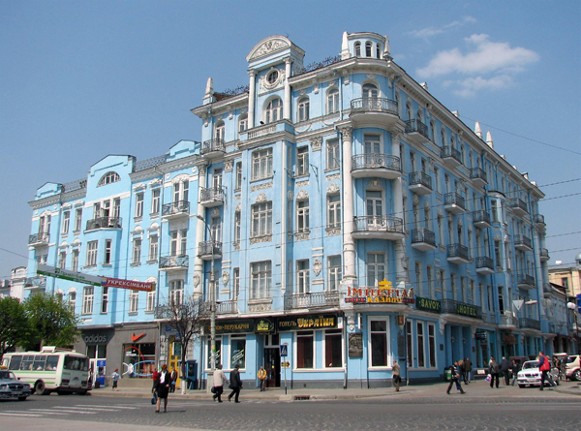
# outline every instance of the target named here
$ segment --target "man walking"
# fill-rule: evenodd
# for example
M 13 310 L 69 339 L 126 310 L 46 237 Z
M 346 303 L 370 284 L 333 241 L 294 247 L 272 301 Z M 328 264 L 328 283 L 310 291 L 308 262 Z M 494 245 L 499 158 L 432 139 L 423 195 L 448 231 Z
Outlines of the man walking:
M 242 382 L 240 378 L 239 370 L 239 366 L 237 363 L 234 368 L 230 374 L 230 386 L 229 386 L 232 391 L 228 397 L 228 401 L 231 401 L 231 399 L 234 395 L 235 403 L 239 403 L 239 397 L 240 391 L 242 387 Z
M 550 371 L 551 367 L 550 359 L 545 356 L 542 350 L 539 353 L 539 369 L 541 372 L 541 382 L 540 391 L 544 390 L 544 387 L 545 381 L 550 381 L 548 377 L 548 372 Z
M 459 381 L 460 377 L 461 377 L 459 373 L 459 366 L 458 361 L 455 361 L 454 364 L 449 367 L 451 374 L 450 378 L 450 382 L 446 392 L 449 396 L 451 388 L 455 383 L 457 389 L 461 394 L 465 394 L 465 391 L 463 390 Z

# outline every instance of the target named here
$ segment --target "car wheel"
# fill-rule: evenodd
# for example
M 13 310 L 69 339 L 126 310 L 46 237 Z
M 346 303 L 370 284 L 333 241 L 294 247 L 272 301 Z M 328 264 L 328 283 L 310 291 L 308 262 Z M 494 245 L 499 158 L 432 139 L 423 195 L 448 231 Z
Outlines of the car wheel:
M 572 376 L 575 380 L 580 381 L 581 379 L 581 370 L 576 370 L 573 374 Z
M 519 386 L 518 384 L 519 388 L 523 388 L 526 386 L 523 384 L 519 384 Z
M 21 401 L 25 401 L 27 398 L 27 396 L 22 396 L 17 398 L 19 399 L 17 400 Z

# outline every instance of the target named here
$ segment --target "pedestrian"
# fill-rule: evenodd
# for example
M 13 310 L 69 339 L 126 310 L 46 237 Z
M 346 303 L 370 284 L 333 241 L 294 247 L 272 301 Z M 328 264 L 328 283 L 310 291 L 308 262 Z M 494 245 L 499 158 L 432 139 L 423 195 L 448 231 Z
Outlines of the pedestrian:
M 491 377 L 490 383 L 490 387 L 493 388 L 494 386 L 499 389 L 499 375 L 500 371 L 499 366 L 494 357 L 495 356 L 491 356 L 489 363 L 489 373 Z
M 222 396 L 224 383 L 226 379 L 221 364 L 218 364 L 214 372 L 213 377 L 213 385 L 212 389 L 213 395 L 213 400 L 222 403 L 221 394 Z
M 521 369 L 522 367 L 520 362 L 515 359 L 513 359 L 511 363 L 510 371 L 512 375 L 512 378 L 511 385 L 514 386 L 516 381 L 517 381 L 518 373 Z
M 163 399 L 163 404 L 164 414 L 167 410 L 168 398 L 169 391 L 171 384 L 171 375 L 167 368 L 167 364 L 163 364 L 161 371 L 158 375 L 158 377 L 154 384 L 157 395 L 156 409 L 156 413 L 160 412 L 161 402 Z
M 465 384 L 469 384 L 471 380 L 472 364 L 470 358 L 469 359 L 468 357 L 464 359 L 464 370 L 463 379 Z
M 540 391 L 544 390 L 544 387 L 545 381 L 551 382 L 550 381 L 548 377 L 548 372 L 550 371 L 551 367 L 550 359 L 545 356 L 542 350 L 541 352 L 540 350 L 538 359 L 539 363 L 539 369 L 541 372 L 541 382 Z
M 510 366 L 510 364 L 506 357 L 503 356 L 500 365 L 500 371 L 502 376 L 504 377 L 505 385 L 509 385 L 510 376 L 509 372 Z
M 118 382 L 120 378 L 119 370 L 117 369 L 116 368 L 112 374 L 112 390 L 114 390 L 118 389 Z
M 259 380 L 260 387 L 260 391 L 266 391 L 267 373 L 264 367 L 265 366 L 261 366 L 258 371 L 257 373 L 257 377 Z
M 170 375 L 171 379 L 171 381 L 170 392 L 173 393 L 175 392 L 176 384 L 177 379 L 178 375 L 176 370 L 175 367 L 173 367 Z
M 229 388 L 232 390 L 228 397 L 228 401 L 231 401 L 231 398 L 234 397 L 235 402 L 238 403 L 240 402 L 239 399 L 240 390 L 242 389 L 242 382 L 240 378 L 239 367 L 237 363 L 234 368 L 230 374 L 230 381 Z
M 396 360 L 393 361 L 392 369 L 392 373 L 393 385 L 395 388 L 396 392 L 400 392 L 401 379 L 400 370 L 400 366 Z
M 458 361 L 455 361 L 449 368 L 451 374 L 450 377 L 450 382 L 446 392 L 449 396 L 451 388 L 455 383 L 457 389 L 461 394 L 465 394 L 465 391 L 463 390 L 459 380 L 460 380 L 461 377 L 459 369 L 459 365 Z

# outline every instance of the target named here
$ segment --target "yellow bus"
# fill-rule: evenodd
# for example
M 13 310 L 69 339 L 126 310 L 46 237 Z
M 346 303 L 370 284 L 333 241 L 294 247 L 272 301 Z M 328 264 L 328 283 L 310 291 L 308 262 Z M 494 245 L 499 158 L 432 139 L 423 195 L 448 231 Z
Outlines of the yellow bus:
M 62 349 L 46 345 L 40 352 L 25 352 L 5 353 L 2 360 L 2 366 L 14 372 L 17 378 L 31 385 L 33 393 L 47 395 L 53 392 L 60 394 L 76 393 L 84 395 L 90 390 L 89 375 L 89 359 L 86 355 L 70 350 Z

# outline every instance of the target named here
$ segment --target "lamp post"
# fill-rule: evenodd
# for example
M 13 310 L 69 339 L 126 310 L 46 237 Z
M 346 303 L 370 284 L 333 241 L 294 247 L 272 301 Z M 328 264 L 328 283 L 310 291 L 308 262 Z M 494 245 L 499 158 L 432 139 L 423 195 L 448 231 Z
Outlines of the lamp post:
M 214 247 L 214 240 L 212 231 L 203 217 L 199 215 L 195 217 L 202 222 L 208 231 L 211 247 L 210 251 L 211 255 L 211 264 L 209 286 L 210 317 L 210 367 L 212 379 L 215 369 L 215 361 L 216 348 L 215 335 L 216 313 L 216 303 L 215 280 L 215 270 Z M 210 388 L 211 384 L 208 384 L 208 388 Z
M 579 343 L 579 333 L 578 320 L 577 313 L 578 315 L 577 306 L 574 302 L 568 302 L 567 304 L 567 308 L 571 310 L 572 310 L 574 318 L 576 335 L 575 337 L 576 339 L 577 354 L 581 354 L 581 349 Z

